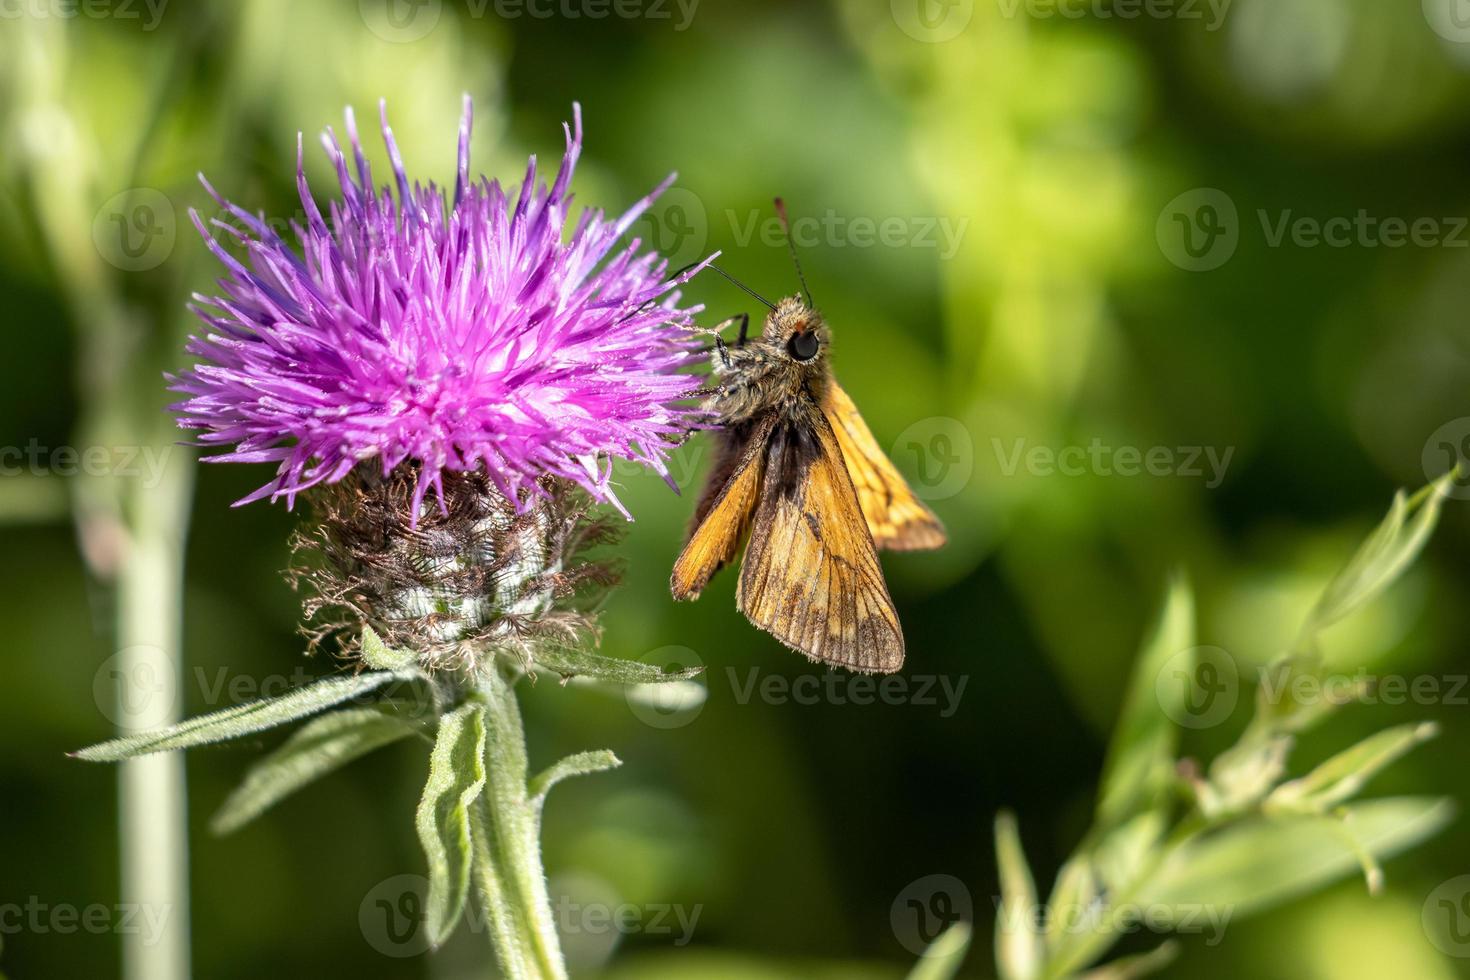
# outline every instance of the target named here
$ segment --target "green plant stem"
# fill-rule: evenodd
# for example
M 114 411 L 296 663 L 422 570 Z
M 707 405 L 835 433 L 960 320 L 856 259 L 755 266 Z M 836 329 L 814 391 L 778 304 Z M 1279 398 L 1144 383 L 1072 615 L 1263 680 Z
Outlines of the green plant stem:
M 191 482 L 189 465 L 166 466 L 160 487 L 130 492 L 129 537 L 117 578 L 117 620 L 120 678 L 128 729 L 141 730 L 172 725 L 180 719 L 182 686 L 181 645 L 183 546 Z M 149 910 L 167 925 L 155 942 L 125 941 L 123 975 L 129 978 L 186 978 L 190 973 L 186 786 L 182 753 L 168 753 L 126 761 L 119 771 L 119 822 L 122 896 L 127 903 Z M 134 689 L 140 683 L 151 685 L 145 692 Z
M 486 788 L 474 807 L 471 826 L 475 882 L 501 971 L 509 980 L 565 980 L 567 974 L 556 930 L 540 850 L 539 807 L 530 799 L 527 787 L 527 761 L 522 720 L 511 679 L 493 664 L 483 676 L 480 692 L 487 706 Z

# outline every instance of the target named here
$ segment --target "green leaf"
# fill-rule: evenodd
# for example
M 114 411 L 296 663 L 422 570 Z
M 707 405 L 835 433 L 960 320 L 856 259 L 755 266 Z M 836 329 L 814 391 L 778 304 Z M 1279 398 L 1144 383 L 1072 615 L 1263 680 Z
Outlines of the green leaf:
M 1014 815 L 1007 811 L 998 815 L 995 824 L 996 850 L 1002 901 L 997 917 L 995 938 L 997 968 L 1003 980 L 1032 980 L 1040 975 L 1044 959 L 1044 952 L 1037 924 L 1038 901 L 1033 878 L 1025 857 Z
M 1089 971 L 1081 976 L 1078 980 L 1135 980 L 1155 973 L 1169 966 L 1177 957 L 1179 950 L 1179 944 L 1171 939 L 1150 952 L 1121 958 L 1098 968 Z
M 1266 800 L 1266 808 L 1273 809 L 1324 812 L 1350 799 L 1360 791 L 1369 779 L 1415 747 L 1435 736 L 1439 729 L 1432 723 L 1412 723 L 1385 730 L 1330 758 L 1304 777 L 1279 786 Z
M 1187 690 L 1184 685 L 1158 684 L 1157 679 L 1171 659 L 1195 647 L 1195 604 L 1188 581 L 1178 574 L 1172 578 L 1156 623 L 1138 658 L 1115 735 L 1110 746 L 1099 795 L 1098 818 L 1104 828 L 1120 824 L 1140 812 L 1153 807 L 1166 797 L 1174 780 L 1177 727 L 1170 719 L 1184 712 Z
M 1265 908 L 1328 883 L 1358 869 L 1359 858 L 1341 838 L 1334 817 L 1316 816 L 1253 817 L 1216 833 L 1198 837 L 1176 848 L 1162 867 L 1137 892 L 1139 904 L 1213 909 L 1242 915 Z M 1366 852 L 1381 858 L 1398 852 L 1439 831 L 1452 817 L 1453 806 L 1447 799 L 1408 797 L 1366 801 L 1344 809 L 1356 837 Z
M 1452 471 L 1408 499 L 1402 491 L 1396 495 L 1388 515 L 1361 546 L 1356 554 L 1329 584 L 1311 611 L 1303 628 L 1299 649 L 1307 649 L 1318 632 L 1361 608 L 1386 590 L 1415 560 L 1434 528 L 1444 499 L 1457 474 Z
M 908 975 L 907 980 L 951 980 L 957 973 L 969 949 L 972 931 L 969 922 L 960 921 L 954 924 L 943 933 L 926 949 L 921 958 Z
M 394 650 L 389 648 L 375 631 L 369 626 L 364 626 L 361 638 L 361 657 L 370 667 L 380 670 L 399 670 L 407 668 L 415 662 L 416 656 L 412 650 Z
M 168 728 L 121 737 L 80 750 L 73 756 L 88 761 L 116 761 L 150 753 L 182 749 L 231 739 L 258 732 L 309 716 L 376 690 L 392 681 L 407 680 L 420 675 L 411 671 L 380 671 L 323 679 L 276 698 L 255 701 L 191 719 Z
M 534 656 L 535 665 L 558 674 L 565 678 L 582 677 L 620 684 L 664 683 L 692 679 L 705 668 L 697 667 L 667 672 L 658 665 L 619 658 L 613 658 L 572 647 L 553 646 L 538 648 Z
M 622 763 L 613 752 L 605 750 L 578 753 L 564 758 L 538 774 L 530 780 L 528 793 L 531 803 L 536 806 L 541 805 L 551 788 L 563 780 L 575 776 L 610 770 L 619 767 Z
M 1209 767 L 1209 782 L 1196 790 L 1200 793 L 1198 801 L 1201 810 L 1206 817 L 1217 820 L 1255 808 L 1276 785 L 1286 771 L 1289 754 L 1295 743 L 1290 736 L 1265 735 L 1260 738 L 1245 738 L 1215 759 Z
M 1097 875 L 1089 855 L 1078 853 L 1068 860 L 1059 872 L 1047 905 L 1046 942 L 1048 952 L 1053 953 L 1068 937 L 1067 924 L 1080 921 L 1091 914 L 1099 894 Z
M 1127 888 L 1148 864 L 1166 830 L 1167 817 L 1164 812 L 1156 810 L 1140 814 L 1102 838 L 1092 857 L 1092 865 L 1105 890 L 1114 891 Z
M 442 717 L 431 757 L 429 777 L 416 814 L 416 828 L 428 860 L 428 891 L 424 924 L 431 944 L 436 948 L 451 934 L 462 914 L 469 886 L 472 857 L 470 809 L 486 784 L 484 753 L 486 736 L 484 703 L 472 700 Z
M 311 721 L 293 735 L 278 749 L 251 767 L 244 780 L 223 804 L 212 820 L 211 827 L 216 834 L 228 834 L 241 827 L 293 792 L 375 749 L 417 732 L 417 728 L 398 718 L 373 708 L 354 708 L 332 712 Z
M 1317 725 L 1344 705 L 1361 702 L 1370 685 L 1368 680 L 1355 681 L 1352 685 L 1326 688 L 1326 665 L 1320 654 L 1310 651 L 1277 659 L 1262 670 L 1255 700 L 1255 714 L 1243 740 L 1247 744 L 1263 743 L 1277 736 L 1305 731 Z M 1301 690 L 1321 693 L 1302 701 L 1298 695 Z

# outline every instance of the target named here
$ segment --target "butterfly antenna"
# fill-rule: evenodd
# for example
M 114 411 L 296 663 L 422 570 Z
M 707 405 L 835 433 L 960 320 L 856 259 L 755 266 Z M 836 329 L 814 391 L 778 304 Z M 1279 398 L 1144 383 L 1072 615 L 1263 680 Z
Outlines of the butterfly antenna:
M 806 296 L 808 305 L 814 307 L 814 302 L 805 278 L 795 247 L 783 199 L 778 197 L 773 200 L 786 240 L 787 246 L 797 273 L 802 289 Z
M 771 310 L 776 308 L 774 304 L 734 277 L 717 266 L 711 264 L 706 266 L 728 280 Z

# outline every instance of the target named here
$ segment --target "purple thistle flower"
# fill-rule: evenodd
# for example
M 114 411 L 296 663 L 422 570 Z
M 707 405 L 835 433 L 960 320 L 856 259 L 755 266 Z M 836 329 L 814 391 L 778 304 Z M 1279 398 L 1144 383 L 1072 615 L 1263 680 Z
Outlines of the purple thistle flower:
M 698 424 L 689 399 L 700 379 L 681 371 L 695 350 L 690 318 L 701 307 L 679 308 L 676 288 L 700 267 L 666 280 L 666 262 L 634 241 L 613 252 L 626 231 L 673 179 L 673 175 L 614 222 L 585 210 L 565 243 L 570 183 L 582 144 L 580 107 L 576 105 L 562 163 L 552 187 L 537 186 L 534 155 L 514 200 L 492 179 L 471 183 L 468 150 L 473 108 L 467 95 L 459 133 L 457 177 L 452 202 L 433 184 L 410 186 L 382 104 L 382 129 L 397 188 L 375 189 L 350 108 L 345 115 L 355 175 L 329 127 L 322 141 L 338 172 L 342 195 L 325 219 L 307 186 L 299 134 L 297 180 L 307 226 L 292 222 L 300 256 L 261 220 L 220 197 L 201 175 L 206 189 L 238 224 L 214 220 L 248 252 L 248 266 L 227 252 L 193 211 L 194 223 L 228 271 L 215 298 L 196 294 L 193 309 L 213 330 L 186 346 L 201 362 L 169 380 L 187 399 L 174 406 L 181 428 L 201 430 L 200 445 L 226 448 L 209 461 L 278 462 L 275 479 L 238 502 L 295 495 L 319 483 L 339 481 L 365 460 L 378 459 L 385 475 L 403 463 L 417 463 L 414 520 L 431 486 L 442 507 L 444 471 L 482 471 L 511 502 L 539 492 L 538 477 L 561 477 L 625 511 L 610 489 L 612 456 L 639 461 L 665 476 L 669 438 Z

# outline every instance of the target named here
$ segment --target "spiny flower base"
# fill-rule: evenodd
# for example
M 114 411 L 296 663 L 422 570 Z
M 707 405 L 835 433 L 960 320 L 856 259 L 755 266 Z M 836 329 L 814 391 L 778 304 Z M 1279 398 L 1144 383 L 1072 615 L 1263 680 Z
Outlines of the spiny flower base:
M 609 586 L 616 577 L 607 563 L 585 560 L 585 550 L 616 538 L 614 525 L 589 513 L 587 496 L 569 482 L 544 478 L 519 510 L 480 472 L 444 472 L 442 506 L 431 495 L 413 515 L 418 475 L 412 467 L 400 467 L 387 476 L 367 463 L 339 483 L 316 487 L 307 495 L 315 517 L 293 535 L 292 584 L 307 591 L 304 606 L 312 649 L 334 635 L 344 657 L 357 658 L 363 626 L 371 626 L 391 648 L 415 651 L 423 668 L 478 673 L 484 659 L 499 651 L 513 654 L 529 668 L 539 645 L 578 646 L 594 631 L 593 617 L 575 607 L 588 588 Z

